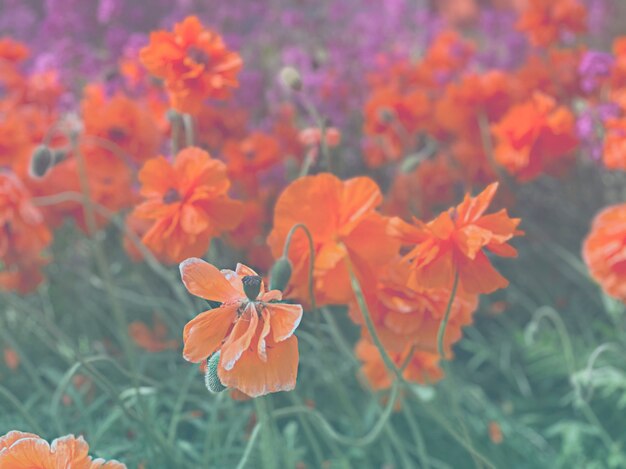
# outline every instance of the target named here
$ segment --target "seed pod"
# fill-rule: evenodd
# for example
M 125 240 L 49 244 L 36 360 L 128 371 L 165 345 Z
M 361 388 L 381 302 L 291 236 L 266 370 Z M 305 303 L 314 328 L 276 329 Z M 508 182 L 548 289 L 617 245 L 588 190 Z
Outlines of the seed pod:
M 303 85 L 301 76 L 297 69 L 290 66 L 286 66 L 281 69 L 279 76 L 280 80 L 285 87 L 292 90 L 297 92 L 301 90 Z
M 292 266 L 291 262 L 288 258 L 283 256 L 277 260 L 271 270 L 270 277 L 270 289 L 283 291 L 286 287 L 291 277 L 292 273 Z
M 250 301 L 255 301 L 259 295 L 261 287 L 262 279 L 260 276 L 253 275 L 249 276 L 243 276 L 242 281 L 244 292 Z
M 225 390 L 226 388 L 221 382 L 219 378 L 217 373 L 220 356 L 220 352 L 218 351 L 208 358 L 207 363 L 207 367 L 205 377 L 205 384 L 208 390 L 212 393 L 219 393 Z

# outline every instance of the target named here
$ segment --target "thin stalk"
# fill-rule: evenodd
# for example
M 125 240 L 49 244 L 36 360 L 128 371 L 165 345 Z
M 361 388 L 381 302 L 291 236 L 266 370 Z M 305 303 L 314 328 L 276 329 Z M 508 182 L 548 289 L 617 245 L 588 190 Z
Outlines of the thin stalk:
M 441 360 L 443 362 L 445 358 L 444 351 L 444 338 L 451 311 L 458 287 L 459 277 L 458 269 L 455 273 L 453 284 L 451 292 L 443 319 L 438 330 L 437 341 L 438 352 Z

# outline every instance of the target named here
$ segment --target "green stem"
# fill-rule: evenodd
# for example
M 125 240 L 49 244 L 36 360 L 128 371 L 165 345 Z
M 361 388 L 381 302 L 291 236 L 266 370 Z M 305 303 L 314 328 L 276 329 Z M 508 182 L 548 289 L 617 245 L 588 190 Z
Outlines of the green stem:
M 357 278 L 351 261 L 348 254 L 345 259 L 349 274 L 350 275 L 351 285 L 356 297 L 359 308 L 364 319 L 371 338 L 378 350 L 388 370 L 395 375 L 400 382 L 404 382 L 401 370 L 397 368 L 390 356 L 388 354 L 377 333 L 370 313 L 361 287 L 358 278 Z
M 444 316 L 439 328 L 437 338 L 437 344 L 439 356 L 442 361 L 445 359 L 444 350 L 444 338 L 451 311 L 456 294 L 458 286 L 459 279 L 459 275 L 458 271 L 455 271 L 454 279 L 452 289 Z
M 283 257 L 288 259 L 289 250 L 294 233 L 299 229 L 303 230 L 307 237 L 309 245 L 309 253 L 310 257 L 309 266 L 309 274 L 308 283 L 309 295 L 312 311 L 317 309 L 314 291 L 314 277 L 315 253 L 313 237 L 307 227 L 303 223 L 298 223 L 293 226 L 288 233 L 286 239 L 283 250 Z
M 275 458 L 276 454 L 275 436 L 273 430 L 272 417 L 268 408 L 268 396 L 265 396 L 254 399 L 255 407 L 259 423 L 265 430 L 261 435 L 261 455 L 263 468 L 268 469 L 278 468 L 279 466 Z

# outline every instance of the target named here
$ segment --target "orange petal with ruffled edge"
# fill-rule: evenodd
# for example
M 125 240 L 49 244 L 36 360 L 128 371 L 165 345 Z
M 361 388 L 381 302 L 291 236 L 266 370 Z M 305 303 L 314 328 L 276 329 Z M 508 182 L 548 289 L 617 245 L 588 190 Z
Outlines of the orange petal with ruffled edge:
M 0 438 L 0 451 L 5 448 L 9 447 L 15 442 L 21 439 L 28 438 L 39 438 L 39 436 L 35 434 L 18 431 L 10 431 L 5 435 Z
M 477 254 L 475 259 L 471 260 L 460 260 L 457 265 L 459 276 L 459 282 L 464 291 L 468 293 L 487 294 L 491 293 L 501 288 L 505 288 L 509 283 L 493 266 L 485 254 L 482 251 Z
M 156 196 L 160 197 L 164 195 L 168 189 L 177 187 L 177 181 L 172 167 L 167 160 L 162 156 L 148 160 L 143 166 L 139 173 L 138 178 L 142 186 L 140 193 L 145 197 Z
M 186 360 L 195 363 L 199 362 L 207 358 L 219 348 L 236 318 L 239 304 L 228 304 L 215 309 L 203 312 L 187 323 L 184 329 L 183 334 L 184 346 L 183 355 Z
M 180 271 L 182 280 L 189 292 L 197 296 L 208 300 L 217 301 L 224 303 L 231 302 L 241 298 L 245 297 L 243 289 L 237 290 L 216 267 L 201 259 L 197 258 L 188 258 L 180 264 Z
M 237 389 L 252 397 L 258 397 L 269 393 L 294 390 L 296 383 L 299 356 L 298 349 L 298 342 L 296 336 L 291 337 L 267 349 L 267 361 L 262 361 L 256 351 L 246 350 L 231 370 L 225 370 L 221 363 L 218 369 L 218 375 L 221 381 L 225 386 Z
M 239 317 L 228 338 L 223 345 L 221 350 L 220 365 L 227 370 L 232 369 L 241 356 L 250 346 L 255 335 L 259 321 L 258 315 L 254 303 L 249 303 L 246 308 L 245 312 Z
M 275 342 L 280 342 L 292 336 L 295 330 L 300 323 L 303 313 L 303 309 L 301 305 L 281 304 L 269 304 L 265 307 L 270 311 L 271 334 Z
M 488 208 L 492 201 L 498 188 L 499 183 L 495 182 L 488 186 L 479 194 L 475 197 L 473 197 L 466 195 L 462 203 L 458 205 L 456 210 L 457 214 L 457 222 L 461 224 L 469 223 L 478 220 Z

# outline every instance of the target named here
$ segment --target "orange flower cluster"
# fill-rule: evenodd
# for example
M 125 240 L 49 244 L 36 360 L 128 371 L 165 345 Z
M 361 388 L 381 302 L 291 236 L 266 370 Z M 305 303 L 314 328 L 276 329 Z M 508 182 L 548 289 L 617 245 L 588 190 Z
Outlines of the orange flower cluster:
M 455 295 L 444 340 L 445 348 L 449 354 L 451 345 L 461 337 L 461 328 L 471 322 L 479 293 L 489 293 L 506 286 L 507 282 L 492 266 L 485 253 L 485 249 L 500 256 L 514 256 L 517 252 L 507 243 L 515 236 L 521 234 L 517 229 L 520 220 L 509 218 L 505 210 L 489 215 L 484 215 L 495 194 L 498 184 L 493 184 L 475 199 L 467 196 L 460 205 L 445 212 L 428 224 L 414 219 L 415 225 L 410 225 L 398 218 L 385 217 L 375 209 L 383 202 L 380 190 L 373 180 L 364 177 L 342 181 L 330 174 L 323 173 L 298 179 L 285 189 L 276 203 L 273 229 L 267 240 L 276 259 L 285 251 L 292 266 L 289 285 L 284 292 L 303 301 L 309 300 L 308 286 L 311 281 L 317 305 L 351 304 L 351 318 L 363 328 L 363 338 L 356 352 L 366 362 L 365 373 L 369 377 L 384 375 L 384 380 L 373 382 L 374 388 L 386 387 L 392 378 L 379 372 L 385 368 L 376 349 L 370 342 L 369 333 L 355 297 L 354 281 L 360 284 L 379 338 L 398 364 L 408 357 L 409 350 L 416 351 L 405 371 L 408 377 L 422 382 L 442 376 L 438 368 L 437 333 L 453 291 Z M 306 231 L 292 228 L 304 225 L 312 237 L 312 253 Z M 309 278 L 311 254 L 314 255 L 313 278 Z M 401 255 L 402 244 L 412 247 L 406 255 Z M 453 284 L 458 274 L 458 290 Z
M 150 44 L 141 50 L 141 61 L 150 73 L 164 81 L 173 108 L 181 112 L 194 114 L 200 110 L 204 101 L 208 98 L 222 99 L 229 96 L 230 90 L 238 86 L 237 76 L 242 66 L 242 61 L 239 55 L 227 48 L 220 35 L 213 31 L 204 28 L 197 17 L 191 16 L 175 25 L 173 32 L 159 31 L 150 34 Z
M 214 354 L 219 353 L 217 375 L 223 386 L 237 390 L 252 398 L 273 392 L 292 390 L 295 386 L 298 366 L 298 341 L 294 333 L 302 317 L 302 306 L 281 303 L 282 293 L 276 290 L 267 291 L 260 276 L 246 265 L 238 264 L 235 271 L 219 270 L 212 265 L 199 259 L 191 258 L 180 264 L 181 278 L 189 292 L 204 299 L 221 303 L 219 307 L 202 313 L 186 324 L 183 335 L 185 345 L 183 355 L 188 361 L 195 362 L 206 360 Z
M 84 469 L 126 469 L 125 464 L 112 460 L 107 462 L 102 459 L 93 459 L 88 455 L 89 447 L 86 441 L 81 437 L 76 438 L 73 434 L 56 439 L 50 444 L 45 440 L 34 434 L 17 431 L 12 431 L 0 437 L 0 467 L 10 469 L 57 469 L 61 468 Z

